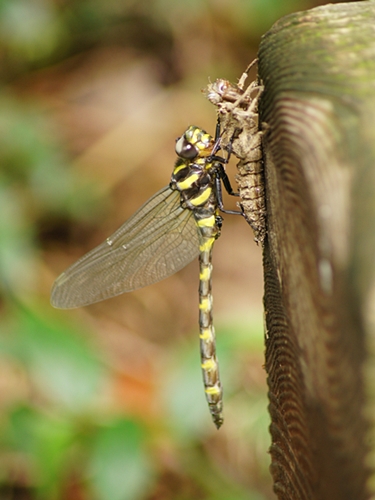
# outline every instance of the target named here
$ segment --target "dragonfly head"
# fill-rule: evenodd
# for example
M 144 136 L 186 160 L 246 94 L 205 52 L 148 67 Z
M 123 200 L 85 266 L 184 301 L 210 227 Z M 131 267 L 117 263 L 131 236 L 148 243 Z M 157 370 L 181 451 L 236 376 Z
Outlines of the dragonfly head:
M 177 139 L 175 149 L 178 156 L 183 159 L 188 160 L 192 160 L 199 156 L 204 157 L 211 155 L 214 145 L 214 139 L 201 128 L 194 126 L 190 126 L 181 137 Z

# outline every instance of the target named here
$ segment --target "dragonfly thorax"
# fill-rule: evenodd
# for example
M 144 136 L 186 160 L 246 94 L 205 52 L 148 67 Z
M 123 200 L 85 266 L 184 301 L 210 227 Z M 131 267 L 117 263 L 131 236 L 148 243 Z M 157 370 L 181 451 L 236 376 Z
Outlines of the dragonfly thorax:
M 210 206 L 210 210 L 213 214 L 217 206 L 216 200 L 214 179 L 213 174 L 210 170 L 209 165 L 213 168 L 212 163 L 207 164 L 207 160 L 202 162 L 196 160 L 188 161 L 178 157 L 173 171 L 170 185 L 171 189 L 179 191 L 181 196 L 181 203 L 183 207 L 194 211 L 202 207 L 206 207 Z
M 212 214 L 216 213 L 217 207 L 215 188 L 215 177 L 216 167 L 211 158 L 215 142 L 212 136 L 208 134 L 201 128 L 194 126 L 190 126 L 176 142 L 176 151 L 178 155 L 173 171 L 170 185 L 171 189 L 180 191 L 181 197 L 181 203 L 183 207 L 194 211 L 204 208 Z

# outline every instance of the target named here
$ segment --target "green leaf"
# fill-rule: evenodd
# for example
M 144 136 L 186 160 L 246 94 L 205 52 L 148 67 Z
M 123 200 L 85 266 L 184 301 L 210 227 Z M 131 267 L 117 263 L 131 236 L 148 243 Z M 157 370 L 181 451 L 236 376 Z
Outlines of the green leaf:
M 31 61 L 38 60 L 50 55 L 65 38 L 64 30 L 59 18 L 57 9 L 54 7 L 53 3 L 41 0 L 37 1 L 23 0 L 13 0 L 8 2 L 4 2 L 0 14 L 0 27 L 2 34 L 2 40 L 6 42 L 13 56 Z
M 134 500 L 143 498 L 149 489 L 154 476 L 150 461 L 144 446 L 148 435 L 141 426 L 133 421 L 124 419 L 115 422 L 99 431 L 93 443 L 89 471 L 92 475 L 91 482 L 95 497 L 99 500 Z
M 75 434 L 75 430 L 72 422 L 63 418 L 45 414 L 26 407 L 21 407 L 14 410 L 9 417 L 9 424 L 5 436 L 7 443 L 12 449 L 25 454 L 29 462 L 30 469 L 33 473 L 33 477 L 38 493 L 38 498 L 50 500 L 57 497 L 61 482 L 64 478 L 64 473 L 68 466 L 68 456 Z
M 17 305 L 13 311 L 13 319 L 10 327 L 13 331 L 8 347 L 14 356 L 26 364 L 40 389 L 46 396 L 65 411 L 77 414 L 89 411 L 90 407 L 95 401 L 100 388 L 100 384 L 104 382 L 104 368 L 99 361 L 85 338 L 72 330 L 72 326 L 61 321 L 60 315 L 54 316 L 47 321 L 45 312 L 43 320 L 38 313 Z

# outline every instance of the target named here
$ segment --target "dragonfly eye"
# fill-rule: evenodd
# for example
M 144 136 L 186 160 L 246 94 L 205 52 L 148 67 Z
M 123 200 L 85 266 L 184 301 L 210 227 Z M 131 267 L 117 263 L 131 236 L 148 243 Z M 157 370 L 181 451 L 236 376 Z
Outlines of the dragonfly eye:
M 189 142 L 188 142 L 184 136 L 182 136 L 177 140 L 175 148 L 176 152 L 178 156 L 184 159 L 191 160 L 198 156 L 199 152 L 195 146 Z

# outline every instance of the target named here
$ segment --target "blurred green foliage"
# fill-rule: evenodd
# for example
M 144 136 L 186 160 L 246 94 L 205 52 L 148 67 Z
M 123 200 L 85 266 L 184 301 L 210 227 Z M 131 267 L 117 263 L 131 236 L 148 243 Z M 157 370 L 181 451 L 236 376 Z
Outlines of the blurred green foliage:
M 110 130 L 111 119 L 87 103 L 92 75 L 102 74 L 109 54 L 120 54 L 120 59 L 129 60 L 129 73 L 140 60 L 151 61 L 144 72 L 156 88 L 177 89 L 187 87 L 201 88 L 212 74 L 235 80 L 255 55 L 260 36 L 282 15 L 323 3 L 304 0 L 150 0 L 142 2 L 127 0 L 0 0 L 0 8 L 0 370 L 0 497 L 9 500 L 29 499 L 110 500 L 215 498 L 220 500 L 273 498 L 267 469 L 268 425 L 266 393 L 261 367 L 248 374 L 245 367 L 262 365 L 262 328 L 257 319 L 238 324 L 233 316 L 228 325 L 217 325 L 222 375 L 226 382 L 226 423 L 219 435 L 210 423 L 202 389 L 195 342 L 177 338 L 163 347 L 162 375 L 155 390 L 160 407 L 154 414 L 144 407 L 140 413 L 115 404 L 109 395 L 117 370 L 90 336 L 92 322 L 50 309 L 48 298 L 52 274 L 66 265 L 62 251 L 74 253 L 74 235 L 89 235 L 106 200 L 99 196 L 101 185 L 71 165 L 89 146 Z M 80 118 L 93 134 L 81 142 Z M 91 73 L 85 77 L 72 71 L 87 63 Z M 77 106 L 75 114 L 68 107 L 72 103 Z M 105 49 L 104 57 L 94 59 Z M 89 89 L 81 95 L 81 87 Z
M 145 445 L 148 437 L 147 432 L 139 423 L 129 420 L 122 419 L 111 423 L 106 428 L 102 428 L 94 438 L 90 452 L 90 458 L 88 470 L 92 477 L 92 486 L 98 497 L 104 499 L 109 497 L 114 500 L 130 500 L 143 497 L 150 488 L 154 475 L 152 459 Z

